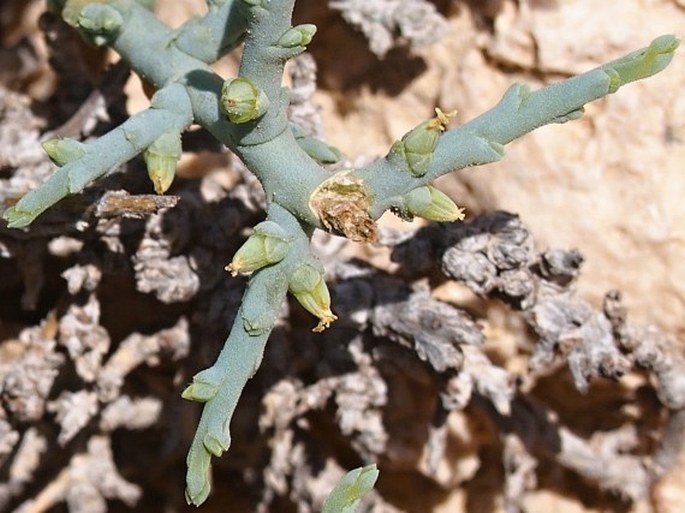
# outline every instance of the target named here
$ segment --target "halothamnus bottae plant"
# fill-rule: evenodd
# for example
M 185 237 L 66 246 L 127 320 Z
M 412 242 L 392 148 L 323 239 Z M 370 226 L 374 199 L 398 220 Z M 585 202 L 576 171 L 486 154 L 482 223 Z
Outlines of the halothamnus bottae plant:
M 66 138 L 47 140 L 43 146 L 57 167 L 48 180 L 3 212 L 9 228 L 27 229 L 36 218 L 67 196 L 75 193 L 142 153 L 155 191 L 162 195 L 171 185 L 182 150 L 182 135 L 193 124 L 200 125 L 234 153 L 259 180 L 266 196 L 266 216 L 225 268 L 233 275 L 249 275 L 243 298 L 227 339 L 214 365 L 197 373 L 182 397 L 203 404 L 202 415 L 187 457 L 186 501 L 200 506 L 210 494 L 210 463 L 231 448 L 231 420 L 245 385 L 259 368 L 266 345 L 288 293 L 313 315 L 313 332 L 323 331 L 337 320 L 322 265 L 309 248 L 314 230 L 322 230 L 361 243 L 377 241 L 377 219 L 388 210 L 407 220 L 417 216 L 433 221 L 450 222 L 464 219 L 463 211 L 431 182 L 448 173 L 502 159 L 506 144 L 543 125 L 579 119 L 585 104 L 615 92 L 622 86 L 658 73 L 668 65 L 679 42 L 673 35 L 658 36 L 648 46 L 582 74 L 535 91 L 523 85 L 511 85 L 497 106 L 457 128 L 450 125 L 451 113 L 436 109 L 434 116 L 415 127 L 389 148 L 385 156 L 366 166 L 331 170 L 327 166 L 341 160 L 339 151 L 288 120 L 289 90 L 283 87 L 284 63 L 305 51 L 317 34 L 314 24 L 291 25 L 295 0 L 208 0 L 208 13 L 173 30 L 160 22 L 150 10 L 150 2 L 129 0 L 52 0 L 49 6 L 91 44 L 110 47 L 155 90 L 149 108 L 89 143 Z M 227 53 L 242 50 L 238 76 L 221 77 L 209 66 Z M 346 2 L 334 2 L 336 8 L 345 9 Z

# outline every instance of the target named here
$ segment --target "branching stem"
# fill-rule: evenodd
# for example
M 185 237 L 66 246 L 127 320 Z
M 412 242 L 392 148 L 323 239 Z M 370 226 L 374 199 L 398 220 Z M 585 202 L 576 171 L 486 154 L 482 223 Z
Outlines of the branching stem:
M 288 288 L 288 279 L 293 269 L 304 260 L 311 258 L 309 247 L 310 230 L 305 230 L 297 219 L 290 213 L 276 204 L 269 209 L 267 220 L 277 223 L 293 237 L 288 255 L 280 262 L 255 272 L 248 282 L 241 305 L 225 344 L 216 361 L 211 367 L 198 373 L 193 379 L 193 383 L 184 393 L 184 397 L 204 402 L 203 412 L 187 458 L 188 466 L 186 496 L 188 502 L 197 505 L 204 502 L 210 490 L 209 474 L 211 457 L 220 455 L 230 447 L 230 422 L 244 387 L 260 366 L 266 344 L 283 304 Z
M 211 456 L 219 456 L 230 447 L 230 423 L 243 388 L 258 369 L 269 337 L 288 291 L 320 321 L 315 330 L 322 330 L 335 320 L 321 265 L 309 251 L 309 240 L 316 226 L 355 240 L 368 241 L 376 237 L 375 220 L 391 207 L 406 217 L 417 215 L 440 221 L 460 219 L 461 211 L 449 198 L 427 184 L 440 176 L 462 168 L 500 160 L 507 143 L 547 123 L 562 123 L 581 116 L 586 103 L 615 92 L 621 85 L 656 74 L 668 65 L 679 42 L 674 36 L 660 36 L 648 47 L 576 77 L 532 92 L 522 85 L 511 86 L 497 106 L 459 128 L 444 132 L 449 116 L 438 110 L 436 119 L 422 123 L 394 144 L 387 157 L 365 167 L 329 173 L 302 149 L 287 122 L 288 92 L 281 84 L 285 61 L 304 51 L 317 29 L 311 24 L 290 27 L 295 0 L 207 0 L 209 13 L 174 30 L 160 22 L 148 8 L 149 2 L 130 0 L 52 0 L 52 5 L 91 42 L 112 46 L 140 77 L 158 89 L 150 108 L 93 142 L 58 141 L 48 144 L 61 166 L 49 180 L 2 214 L 11 228 L 24 227 L 66 195 L 81 191 L 87 184 L 145 151 L 148 170 L 160 193 L 169 188 L 181 150 L 181 132 L 194 122 L 200 124 L 242 159 L 251 172 L 261 181 L 267 197 L 267 219 L 228 269 L 237 272 L 253 271 L 228 339 L 215 364 L 195 376 L 183 397 L 204 403 L 204 410 L 188 456 L 187 500 L 199 506 L 210 492 L 209 475 Z M 207 65 L 245 40 L 238 78 L 225 81 Z

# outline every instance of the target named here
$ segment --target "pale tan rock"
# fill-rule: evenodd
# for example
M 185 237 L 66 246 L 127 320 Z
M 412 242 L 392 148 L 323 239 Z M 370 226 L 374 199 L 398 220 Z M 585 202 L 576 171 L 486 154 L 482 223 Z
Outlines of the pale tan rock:
M 685 211 L 679 199 L 685 191 L 682 169 L 685 148 L 679 135 L 683 133 L 683 102 L 679 94 L 685 82 L 685 62 L 679 54 L 667 71 L 644 82 L 629 85 L 617 94 L 588 107 L 585 119 L 562 126 L 546 127 L 509 146 L 504 160 L 481 170 L 473 169 L 460 173 L 484 209 L 505 208 L 519 213 L 543 245 L 578 247 L 587 258 L 581 287 L 596 302 L 607 289 L 617 287 L 624 291 L 627 305 L 636 317 L 654 320 L 669 330 L 682 330 L 685 310 L 685 267 L 679 264 L 685 255 L 684 225 Z M 619 5 L 583 1 L 557 2 L 558 6 L 520 14 L 531 21 L 530 31 L 536 43 L 539 72 L 578 73 L 647 43 L 656 35 L 669 32 L 680 33 L 685 29 L 685 15 L 669 2 L 623 2 Z M 478 55 L 465 58 L 463 75 L 480 86 L 464 83 L 462 111 L 466 120 L 496 102 L 502 84 L 516 79 L 495 69 L 482 70 L 488 63 Z M 518 64 L 524 68 L 528 61 L 523 58 Z M 494 84 L 487 90 L 481 84 Z
M 657 507 L 658 513 L 680 513 L 685 499 L 685 471 L 685 450 L 681 450 L 677 458 L 677 463 L 673 470 L 658 483 L 654 495 L 654 501 Z
M 480 468 L 482 462 L 478 452 L 482 449 L 482 442 L 477 435 L 477 425 L 462 411 L 454 411 L 449 414 L 446 424 L 444 446 L 438 451 L 440 458 L 433 462 L 430 440 L 424 448 L 424 452 L 417 466 L 419 471 L 432 479 L 447 491 L 456 488 L 472 479 Z

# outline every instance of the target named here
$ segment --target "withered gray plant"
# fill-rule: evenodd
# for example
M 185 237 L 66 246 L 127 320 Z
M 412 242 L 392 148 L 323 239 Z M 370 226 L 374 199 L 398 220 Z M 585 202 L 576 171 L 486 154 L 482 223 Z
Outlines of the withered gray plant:
M 210 462 L 231 447 L 231 420 L 247 382 L 261 366 L 267 342 L 280 317 L 288 292 L 317 319 L 316 333 L 336 323 L 360 333 L 370 326 L 374 334 L 408 347 L 426 362 L 440 381 L 441 412 L 465 408 L 474 395 L 491 403 L 491 416 L 501 429 L 505 456 L 514 462 L 506 480 L 509 504 L 515 509 L 536 465 L 531 448 L 550 454 L 560 463 L 629 498 L 645 497 L 651 480 L 641 458 L 619 457 L 609 441 L 603 471 L 594 474 L 587 466 L 598 457 L 586 442 L 562 427 L 544 421 L 545 412 L 521 396 L 510 374 L 492 364 L 480 349 L 484 338 L 478 326 L 459 310 L 432 301 L 425 290 L 414 290 L 399 280 L 341 264 L 334 292 L 337 316 L 333 311 L 323 263 L 310 244 L 317 229 L 360 243 L 380 240 L 376 221 L 387 209 L 408 220 L 415 216 L 448 223 L 464 218 L 461 209 L 430 183 L 443 174 L 502 159 L 505 144 L 545 124 L 566 122 L 582 116 L 584 104 L 617 91 L 623 85 L 655 74 L 667 67 L 679 42 L 674 36 L 659 36 L 647 47 L 575 77 L 535 91 L 514 84 L 495 107 L 460 127 L 448 128 L 451 115 L 440 110 L 394 143 L 385 156 L 365 166 L 332 170 L 325 166 L 340 161 L 340 152 L 287 118 L 292 95 L 282 85 L 285 62 L 303 53 L 317 33 L 314 24 L 291 25 L 294 0 L 207 0 L 208 13 L 171 30 L 153 15 L 149 0 L 52 0 L 49 7 L 93 45 L 112 47 L 125 63 L 156 90 L 148 108 L 102 136 L 83 142 L 68 138 L 46 139 L 42 146 L 58 168 L 45 181 L 3 212 L 8 228 L 23 229 L 30 240 L 34 221 L 66 196 L 74 194 L 141 154 L 156 192 L 162 194 L 170 188 L 182 149 L 182 136 L 194 123 L 204 128 L 241 160 L 247 173 L 257 178 L 264 192 L 266 219 L 254 225 L 252 234 L 236 252 L 226 270 L 250 276 L 225 344 L 213 365 L 195 375 L 182 397 L 203 403 L 202 415 L 187 457 L 186 500 L 201 505 L 210 494 Z M 501 296 L 525 312 L 540 339 L 531 364 L 550 368 L 560 355 L 569 363 L 577 387 L 585 389 L 589 379 L 598 375 L 617 377 L 637 364 L 649 369 L 658 380 L 660 397 L 667 407 L 679 411 L 684 401 L 676 373 L 683 366 L 660 340 L 650 342 L 648 351 L 633 330 L 628 328 L 615 301 L 608 301 L 605 313 L 597 313 L 567 291 L 577 258 L 566 253 L 534 254 L 526 231 L 513 219 L 499 214 L 456 229 L 449 249 L 431 241 L 447 275 L 464 281 L 479 294 Z M 156 211 L 174 205 L 176 200 L 108 193 L 98 203 L 95 216 L 103 220 L 147 209 L 152 214 L 144 229 L 154 242 L 137 250 L 133 267 L 162 302 L 191 298 L 203 284 L 193 277 L 193 265 L 222 267 L 222 263 L 206 259 L 217 241 L 257 218 L 254 210 L 213 208 L 202 215 L 215 217 L 215 230 L 195 252 L 193 263 L 175 252 Z M 347 389 L 349 404 L 365 411 L 364 423 L 381 423 L 385 392 L 371 361 L 357 339 L 349 346 L 358 375 L 349 375 L 378 391 L 374 400 L 340 378 L 331 378 L 328 391 L 314 390 L 314 403 L 335 396 L 340 405 Z M 67 350 L 90 354 L 76 371 L 84 380 L 97 383 L 98 394 L 65 397 L 51 408 L 58 413 L 76 400 L 89 414 L 75 426 L 83 426 L 111 396 L 102 395 L 105 347 L 81 347 L 78 336 Z M 343 433 L 373 433 L 356 441 L 358 453 L 369 461 L 383 453 L 385 438 L 380 427 L 362 429 L 359 416 L 341 411 Z M 66 276 L 74 292 L 96 290 L 100 277 L 97 269 L 83 267 Z M 242 51 L 238 77 L 218 77 L 209 65 L 239 47 Z M 293 384 L 274 391 L 274 401 L 287 401 L 306 410 L 308 389 Z M 98 234 L 116 253 L 122 225 L 98 224 Z M 433 463 L 442 452 L 439 414 L 430 440 Z M 331 2 L 363 29 L 370 25 L 353 17 L 355 2 Z M 295 407 L 288 420 L 263 420 L 277 431 L 299 415 Z M 181 290 L 169 287 L 182 272 L 188 275 Z M 388 24 L 411 40 L 411 26 Z M 512 416 L 513 407 L 520 406 L 530 417 Z M 389 48 L 387 43 L 375 49 L 380 55 Z M 632 434 L 620 433 L 630 445 Z

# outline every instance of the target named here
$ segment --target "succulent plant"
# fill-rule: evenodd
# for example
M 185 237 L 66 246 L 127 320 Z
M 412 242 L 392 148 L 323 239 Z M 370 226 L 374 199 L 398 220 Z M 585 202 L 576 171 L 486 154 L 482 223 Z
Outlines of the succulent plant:
M 338 160 L 338 152 L 321 141 L 303 136 L 287 119 L 288 95 L 281 83 L 285 62 L 303 52 L 316 34 L 315 25 L 290 25 L 295 0 L 208 0 L 208 14 L 173 30 L 165 25 L 148 9 L 148 3 L 131 0 L 53 0 L 53 8 L 90 42 L 111 47 L 142 77 L 156 89 L 149 108 L 93 142 L 83 143 L 66 139 L 45 142 L 45 150 L 59 167 L 45 183 L 31 192 L 2 214 L 9 228 L 28 228 L 41 214 L 67 195 L 74 194 L 123 163 L 143 153 L 156 193 L 169 189 L 181 151 L 181 134 L 193 124 L 200 124 L 236 154 L 260 181 L 266 194 L 267 218 L 237 252 L 227 268 L 232 273 L 251 273 L 239 312 L 215 365 L 198 373 L 182 396 L 205 405 L 189 454 L 186 495 L 188 502 L 199 506 L 210 493 L 210 462 L 231 447 L 230 422 L 243 388 L 259 367 L 264 349 L 288 290 L 319 322 L 314 331 L 323 330 L 336 320 L 322 267 L 310 250 L 310 238 L 317 228 L 358 241 L 373 241 L 376 237 L 376 220 L 389 209 L 405 217 L 419 216 L 436 221 L 456 221 L 463 217 L 462 211 L 431 183 L 440 176 L 466 167 L 501 160 L 507 143 L 545 124 L 566 122 L 582 115 L 584 104 L 617 91 L 620 86 L 658 73 L 668 65 L 679 42 L 674 36 L 660 36 L 645 48 L 580 75 L 536 91 L 514 84 L 495 107 L 460 127 L 448 129 L 450 115 L 438 110 L 436 116 L 416 126 L 390 148 L 387 156 L 368 165 L 332 173 L 319 163 Z M 243 43 L 239 77 L 224 80 L 209 65 Z M 376 478 L 372 470 L 366 469 L 350 478 L 364 488 Z

